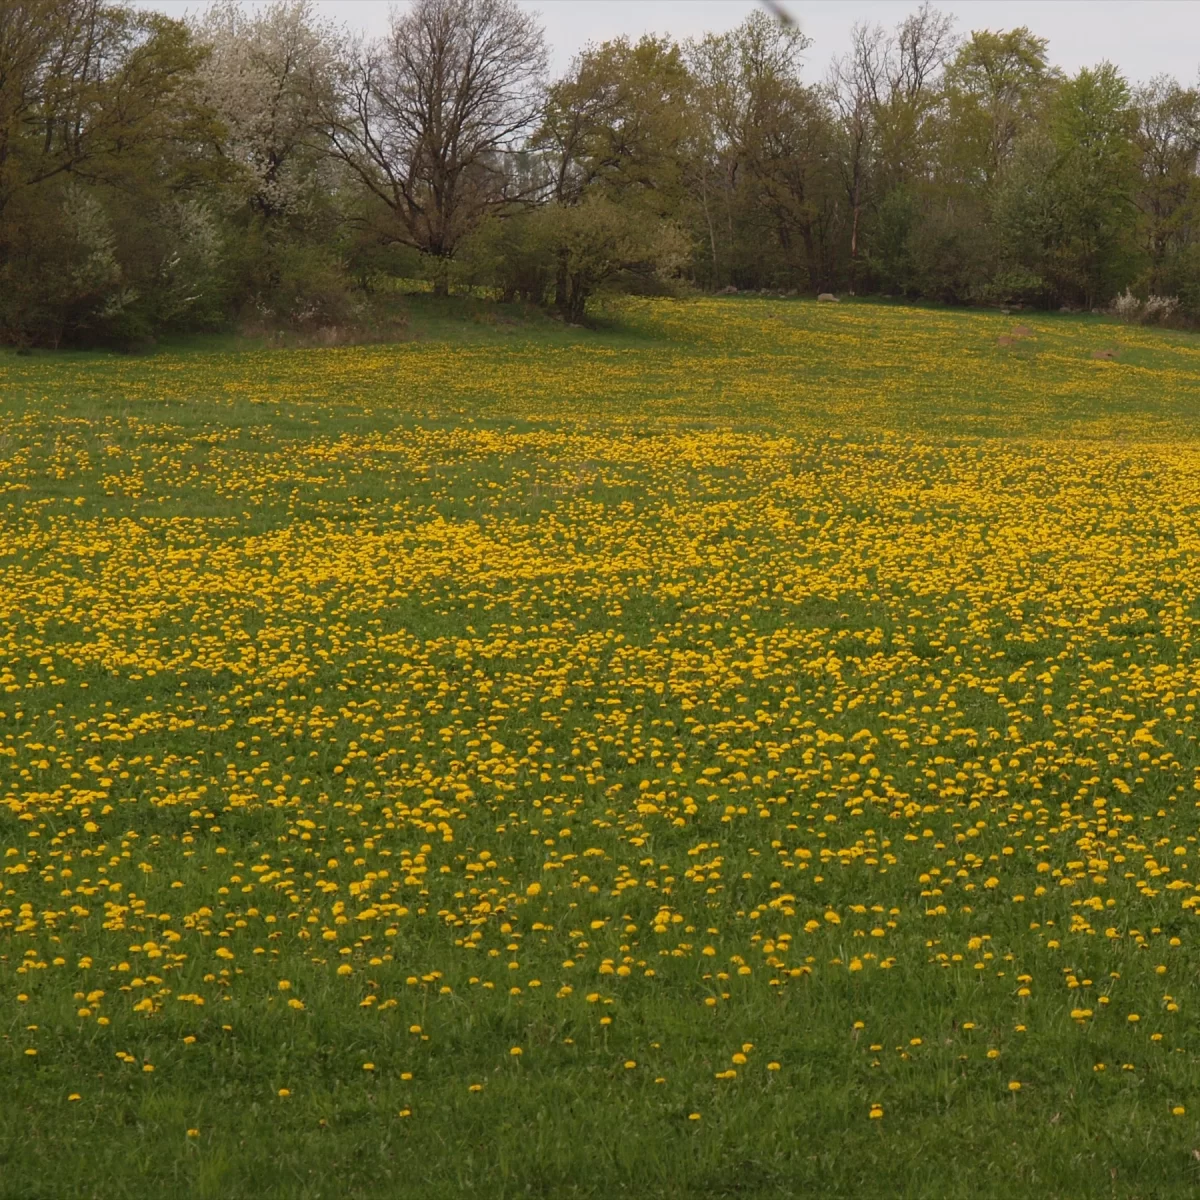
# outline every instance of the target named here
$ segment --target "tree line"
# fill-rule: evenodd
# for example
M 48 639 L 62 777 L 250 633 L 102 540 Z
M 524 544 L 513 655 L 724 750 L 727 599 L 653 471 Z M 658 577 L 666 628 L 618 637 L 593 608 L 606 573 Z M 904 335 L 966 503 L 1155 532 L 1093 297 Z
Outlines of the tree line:
M 318 328 L 361 321 L 395 280 L 423 276 L 438 293 L 465 286 L 551 308 L 575 322 L 604 290 L 771 290 L 891 295 L 963 304 L 1030 305 L 1200 316 L 1200 92 L 1165 76 L 1134 86 L 1108 62 L 1068 75 L 1048 62 L 1047 42 L 1026 28 L 956 34 L 951 18 L 926 4 L 893 28 L 855 26 L 849 49 L 820 80 L 805 77 L 803 31 L 758 12 L 732 31 L 680 42 L 662 36 L 589 45 L 559 79 L 548 79 L 544 34 L 535 18 L 508 0 L 420 0 L 394 12 L 383 38 L 360 38 L 320 18 L 307 0 L 281 0 L 252 12 L 222 0 L 188 22 L 102 0 L 11 0 L 0 4 L 0 340 L 12 345 L 126 344 L 167 332 L 254 323 Z

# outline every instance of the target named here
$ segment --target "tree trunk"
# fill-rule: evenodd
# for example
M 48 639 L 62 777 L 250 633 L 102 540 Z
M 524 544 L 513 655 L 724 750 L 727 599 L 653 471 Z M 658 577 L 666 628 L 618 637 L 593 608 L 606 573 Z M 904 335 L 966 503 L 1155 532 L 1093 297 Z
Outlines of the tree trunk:
M 555 306 L 563 316 L 567 319 L 569 304 L 569 279 L 566 250 L 560 250 L 557 259 L 555 283 Z
M 852 206 L 850 289 L 851 295 L 856 294 L 858 285 L 858 234 L 860 211 L 860 204 L 859 185 L 857 180 L 854 187 Z
M 809 289 L 819 291 L 823 282 L 815 239 L 813 233 L 813 227 L 811 222 L 807 221 L 801 226 L 801 235 L 805 252 Z
M 589 290 L 580 278 L 569 278 L 566 306 L 562 310 L 566 320 L 573 324 L 582 324 L 586 314 L 586 306 Z
M 714 226 L 709 204 L 707 184 L 707 173 L 704 169 L 701 174 L 701 185 L 702 209 L 709 237 L 711 260 L 710 286 L 715 289 L 719 281 L 717 258 L 717 251 Z

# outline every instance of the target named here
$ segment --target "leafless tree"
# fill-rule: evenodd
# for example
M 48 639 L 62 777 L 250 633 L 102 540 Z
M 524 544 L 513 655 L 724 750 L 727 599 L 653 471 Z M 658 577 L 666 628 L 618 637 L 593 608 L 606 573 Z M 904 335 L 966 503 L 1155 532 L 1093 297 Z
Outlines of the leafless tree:
M 889 33 L 878 25 L 856 25 L 852 31 L 850 52 L 832 63 L 826 86 L 837 114 L 842 144 L 839 165 L 851 215 L 850 247 L 852 288 L 856 280 L 859 229 L 874 166 L 889 168 L 893 177 L 914 170 L 913 161 L 923 122 L 935 100 L 940 73 L 956 45 L 952 16 L 937 11 L 927 2 Z
M 886 87 L 889 41 L 881 27 L 856 24 L 851 31 L 851 52 L 833 62 L 826 85 L 836 111 L 843 147 L 838 162 L 851 214 L 850 252 L 851 262 L 851 289 L 855 289 L 858 254 L 858 240 L 862 209 L 865 201 L 876 120 Z
M 927 0 L 917 12 L 908 16 L 898 27 L 896 33 L 896 46 L 890 82 L 892 91 L 911 103 L 918 99 L 941 69 L 958 42 L 953 31 L 954 17 L 932 8 Z
M 447 264 L 461 241 L 488 212 L 521 198 L 529 188 L 511 168 L 511 159 L 540 113 L 547 57 L 541 27 L 510 0 L 417 0 L 410 8 L 393 13 L 389 35 L 376 42 L 352 46 L 347 57 L 341 107 L 330 122 L 333 150 L 394 215 L 394 238 Z M 437 272 L 436 287 L 445 290 L 446 271 Z

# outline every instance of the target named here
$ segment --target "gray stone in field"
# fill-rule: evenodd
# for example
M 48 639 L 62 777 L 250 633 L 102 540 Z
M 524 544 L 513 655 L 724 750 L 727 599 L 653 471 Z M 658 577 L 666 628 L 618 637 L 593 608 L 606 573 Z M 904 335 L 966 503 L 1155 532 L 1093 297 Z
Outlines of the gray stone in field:
M 839 303 L 838 297 L 831 293 L 820 293 L 817 298 L 818 303 Z

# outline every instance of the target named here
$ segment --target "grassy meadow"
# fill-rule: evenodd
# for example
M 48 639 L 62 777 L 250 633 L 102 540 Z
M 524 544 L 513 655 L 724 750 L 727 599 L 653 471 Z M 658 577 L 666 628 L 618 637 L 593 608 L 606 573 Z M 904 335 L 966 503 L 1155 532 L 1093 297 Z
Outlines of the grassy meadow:
M 409 340 L 389 345 L 275 351 L 200 342 L 140 357 L 59 354 L 0 358 L 0 1197 L 402 1197 L 1193 1196 L 1200 1187 L 1200 721 L 1200 337 L 1083 318 L 739 298 L 630 302 L 597 330 L 574 329 L 479 307 L 465 321 L 429 308 Z

